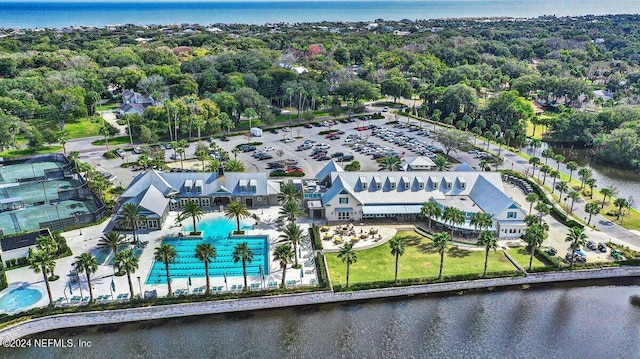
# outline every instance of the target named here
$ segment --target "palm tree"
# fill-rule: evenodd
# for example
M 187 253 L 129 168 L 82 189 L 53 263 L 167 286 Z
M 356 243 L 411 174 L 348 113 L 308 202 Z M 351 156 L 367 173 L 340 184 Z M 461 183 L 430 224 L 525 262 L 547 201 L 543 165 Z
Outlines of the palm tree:
M 34 251 L 30 250 L 28 256 L 28 260 L 30 267 L 36 274 L 42 272 L 49 299 L 49 305 L 52 305 L 53 303 L 52 295 L 48 277 L 48 273 L 53 271 L 56 264 L 51 254 L 43 250 Z
M 535 249 L 539 247 L 547 237 L 548 225 L 539 222 L 530 225 L 527 229 L 524 235 L 520 237 L 528 244 L 530 252 L 530 259 L 528 271 L 532 269 L 532 261 L 535 251 Z
M 541 152 L 541 156 L 545 158 L 545 165 L 549 164 L 548 163 L 548 159 L 551 157 L 555 157 L 553 156 L 555 155 L 553 149 L 549 148 L 546 149 Z
M 552 191 L 552 195 L 554 193 L 555 189 L 556 179 L 560 178 L 560 172 L 556 170 L 552 170 L 549 175 L 549 177 L 553 178 L 553 182 L 551 187 Z
M 357 259 L 357 255 L 353 248 L 353 244 L 350 242 L 346 242 L 340 249 L 338 256 L 342 261 L 344 263 L 346 263 L 346 287 L 349 287 L 350 267 L 351 264 L 356 263 Z
M 204 214 L 204 210 L 193 201 L 187 201 L 183 208 L 182 212 L 178 215 L 177 220 L 182 221 L 187 218 L 191 216 L 193 223 L 193 232 L 197 232 L 197 226 L 196 228 L 197 221 L 201 219 Z
M 574 258 L 576 250 L 580 248 L 585 245 L 587 236 L 584 232 L 583 228 L 577 227 L 577 226 L 571 228 L 565 240 L 566 242 L 570 242 L 570 248 L 572 251 L 570 261 L 570 267 L 572 267 L 574 263 Z
M 242 162 L 237 160 L 233 160 L 226 162 L 224 165 L 224 170 L 228 172 L 245 172 L 246 170 Z
M 536 156 L 537 148 L 540 148 L 542 144 L 542 141 L 539 139 L 535 139 L 535 138 L 530 140 L 530 145 L 533 150 L 533 154 L 534 158 Z
M 442 278 L 443 267 L 444 263 L 444 257 L 445 251 L 447 247 L 451 240 L 451 238 L 448 233 L 444 232 L 440 232 L 433 235 L 433 240 L 434 244 L 440 255 L 440 263 L 438 279 Z
M 451 166 L 449 162 L 445 156 L 439 155 L 433 161 L 438 171 L 443 171 L 448 170 Z
M 573 191 L 569 193 L 568 194 L 568 198 L 572 199 L 571 200 L 571 204 L 570 208 L 569 213 L 572 213 L 573 212 L 573 208 L 575 201 L 580 199 L 580 195 L 577 191 Z
M 232 254 L 234 263 L 242 262 L 243 273 L 244 279 L 244 291 L 248 290 L 247 281 L 246 263 L 251 263 L 253 259 L 253 253 L 249 246 L 248 246 L 247 242 L 243 242 L 236 245 Z
M 533 192 L 530 192 L 525 198 L 526 201 L 530 203 L 530 208 L 529 213 L 533 212 L 532 211 L 533 204 L 538 201 L 539 198 L 537 194 Z
M 619 208 L 618 209 L 617 215 L 617 219 L 619 219 L 622 213 L 623 208 L 628 206 L 628 203 L 626 199 L 622 198 L 618 198 L 614 201 L 614 205 Z
M 578 170 L 578 164 L 574 161 L 568 161 L 566 165 L 567 169 L 570 171 L 570 175 L 569 182 L 571 182 L 572 178 L 572 174 L 577 168 Z
M 225 218 L 230 219 L 236 219 L 237 225 L 237 232 L 240 233 L 240 219 L 247 218 L 251 215 L 246 206 L 238 201 L 232 201 L 224 208 Z
M 68 157 L 68 159 L 74 166 L 76 172 L 78 172 L 78 166 L 79 158 L 80 154 L 79 151 L 70 151 L 67 157 Z
M 432 201 L 429 201 L 424 203 L 423 204 L 421 208 L 421 213 L 420 213 L 423 218 L 428 218 L 429 220 L 429 230 L 431 230 L 432 218 L 438 218 L 442 215 L 442 211 L 440 207 L 437 203 Z
M 592 215 L 596 215 L 600 213 L 601 209 L 599 204 L 597 202 L 593 201 L 594 202 L 590 202 L 585 205 L 585 212 L 589 214 L 588 222 L 587 225 L 589 225 L 592 217 Z
M 200 260 L 204 262 L 205 269 L 206 283 L 206 294 L 209 295 L 210 291 L 209 264 L 211 260 L 215 260 L 216 256 L 216 248 L 208 243 L 202 243 L 197 245 L 195 252 L 195 257 Z
M 280 186 L 280 191 L 277 196 L 278 201 L 280 204 L 284 204 L 290 201 L 299 202 L 302 198 L 301 192 L 297 189 L 295 187 L 292 183 L 285 183 Z
M 280 217 L 287 220 L 292 223 L 296 221 L 296 218 L 300 216 L 304 213 L 297 202 L 293 201 L 286 201 L 281 208 L 279 212 Z
M 566 160 L 565 156 L 559 154 L 554 157 L 555 162 L 556 160 L 557 166 L 556 170 L 560 171 L 559 170 L 560 164 L 564 162 Z
M 119 216 L 117 220 L 118 225 L 132 230 L 132 234 L 134 242 L 136 242 L 136 232 L 138 221 L 143 220 L 144 217 L 141 214 L 141 209 L 139 205 L 132 203 L 126 203 L 121 208 Z
M 131 278 L 131 273 L 134 273 L 138 268 L 139 263 L 139 259 L 135 255 L 134 251 L 131 249 L 127 249 L 118 253 L 115 257 L 115 262 L 118 268 L 126 272 L 130 291 L 131 298 L 134 298 L 133 286 Z M 142 293 L 140 293 L 140 298 L 142 298 Z
M 394 156 L 387 156 L 382 159 L 379 166 L 379 170 L 382 171 L 392 172 L 393 171 L 398 171 L 402 169 L 402 165 L 401 161 L 398 157 Z
M 595 185 L 597 181 L 595 178 L 591 177 L 587 179 L 586 179 L 585 183 L 590 189 L 590 199 L 593 199 L 593 188 L 597 186 Z
M 549 214 L 550 212 L 551 206 L 541 201 L 539 202 L 538 202 L 534 208 L 538 213 L 539 221 L 539 223 L 541 223 L 544 216 Z
M 465 220 L 465 213 L 460 210 L 454 207 L 445 207 L 443 212 L 442 219 L 450 224 L 451 228 L 450 227 L 451 232 L 450 237 L 453 238 L 454 226 L 463 224 Z
M 94 302 L 93 301 L 93 295 L 90 276 L 97 271 L 98 267 L 97 261 L 95 257 L 90 253 L 84 253 L 74 258 L 76 259 L 74 265 L 79 274 L 83 272 L 86 274 L 87 282 L 89 288 L 90 298 L 90 303 Z
M 606 204 L 607 197 L 611 198 L 612 195 L 613 197 L 613 190 L 610 188 L 602 188 L 600 191 L 603 196 L 603 200 L 601 205 L 601 209 L 603 209 L 605 204 Z
M 561 181 L 558 183 L 557 183 L 555 188 L 559 190 L 559 196 L 561 201 L 563 193 L 567 191 L 569 189 L 569 185 L 568 187 L 567 182 Z
M 484 212 L 477 212 L 472 215 L 472 216 L 470 220 L 470 224 L 481 231 L 483 231 L 485 228 L 490 230 L 493 225 L 493 220 L 491 214 Z
M 293 245 L 295 261 L 294 266 L 298 268 L 298 260 L 297 255 L 298 245 L 300 241 L 303 236 L 303 232 L 300 227 L 293 222 L 289 222 L 284 228 L 283 233 L 279 236 Z
M 540 158 L 536 157 L 531 157 L 528 162 L 528 163 L 532 165 L 533 168 L 532 177 L 535 176 L 535 171 L 537 166 L 540 165 L 541 161 Z
M 592 177 L 592 170 L 586 167 L 583 167 L 578 170 L 578 174 L 581 180 L 581 184 L 580 189 L 583 189 L 585 181 L 589 178 Z
M 274 255 L 274 261 L 279 261 L 280 266 L 283 271 L 281 284 L 281 288 L 285 288 L 285 283 L 286 269 L 288 264 L 291 263 L 293 258 L 295 254 L 293 249 L 289 243 L 285 243 L 277 246 L 274 250 L 273 257 Z
M 541 172 L 545 175 L 543 175 L 543 180 L 542 184 L 544 187 L 546 180 L 547 174 L 549 174 L 550 173 L 552 169 L 550 166 L 546 165 L 542 165 L 540 168 L 539 172 Z
M 51 255 L 52 259 L 55 259 L 59 249 L 59 244 L 52 236 L 46 235 L 44 236 L 40 236 L 36 238 L 36 245 L 38 250 L 43 251 Z M 52 269 L 49 274 L 51 278 L 55 278 L 54 270 Z
M 172 295 L 171 283 L 169 267 L 169 264 L 174 262 L 177 255 L 175 247 L 169 244 L 162 244 L 155 249 L 154 256 L 155 260 L 164 263 L 167 280 L 168 290 L 168 296 Z
M 488 259 L 489 249 L 497 250 L 497 239 L 493 231 L 482 231 L 477 241 L 476 245 L 485 247 L 485 259 L 483 275 L 481 276 L 485 277 L 487 272 Z
M 116 231 L 112 231 L 107 233 L 101 237 L 98 243 L 98 247 L 105 248 L 110 248 L 113 253 L 114 258 L 118 255 L 118 248 L 124 243 L 126 238 L 120 232 Z
M 390 245 L 391 251 L 390 253 L 395 256 L 395 271 L 394 282 L 398 282 L 398 275 L 399 257 L 403 255 L 406 249 L 407 241 L 405 237 L 400 236 L 396 236 L 390 240 Z

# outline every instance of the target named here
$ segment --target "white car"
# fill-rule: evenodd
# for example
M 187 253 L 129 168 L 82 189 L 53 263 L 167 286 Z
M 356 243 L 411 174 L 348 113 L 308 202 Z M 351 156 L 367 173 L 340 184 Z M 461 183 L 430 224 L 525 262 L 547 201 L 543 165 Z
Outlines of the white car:
M 265 146 L 263 149 L 264 153 L 265 152 L 273 151 L 274 149 L 274 147 L 270 146 Z
M 295 139 L 293 138 L 286 138 L 284 141 L 284 143 L 291 143 L 295 142 Z
M 291 132 L 291 128 L 289 127 L 285 127 L 281 129 L 283 130 L 281 131 L 287 132 Z
M 330 147 L 330 145 L 325 143 L 319 143 L 314 145 L 315 148 L 324 149 L 329 149 Z

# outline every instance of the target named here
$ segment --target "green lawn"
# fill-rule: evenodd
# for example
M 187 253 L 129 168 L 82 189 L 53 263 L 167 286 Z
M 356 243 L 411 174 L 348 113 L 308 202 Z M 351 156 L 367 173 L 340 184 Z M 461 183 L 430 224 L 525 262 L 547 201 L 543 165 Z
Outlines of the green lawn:
M 13 157 L 26 156 L 38 154 L 43 154 L 57 152 L 61 150 L 63 146 L 57 145 L 53 146 L 46 146 L 42 149 L 37 152 L 31 149 L 27 148 L 15 149 L 7 150 L 0 152 L 0 157 Z
M 122 136 L 112 137 L 108 139 L 108 143 L 110 147 L 112 146 L 129 145 L 130 143 L 130 139 L 128 135 L 126 135 Z M 102 146 L 106 144 L 105 143 L 104 139 L 100 139 L 102 140 L 97 140 L 92 142 L 92 145 L 98 146 Z M 137 140 L 134 136 L 133 140 L 135 141 Z
M 101 121 L 100 117 L 93 117 L 89 118 L 83 118 L 75 120 L 69 120 L 65 121 L 65 131 L 69 139 L 81 138 L 93 136 L 97 136 Z M 60 127 L 58 121 L 47 119 L 34 119 L 29 121 L 30 124 L 39 129 L 48 128 L 55 128 L 57 131 Z
M 116 103 L 105 103 L 107 104 L 99 105 L 96 107 L 96 111 L 114 110 L 120 107 L 120 104 Z
M 398 278 L 402 279 L 432 277 L 437 277 L 439 268 L 439 255 L 434 248 L 431 240 L 416 233 L 407 231 L 398 233 L 397 236 L 406 236 L 409 244 L 400 260 Z M 390 246 L 388 242 L 380 246 L 357 252 L 357 262 L 351 265 L 350 283 L 394 280 L 395 257 L 390 254 Z M 472 273 L 482 273 L 484 264 L 484 252 L 464 250 L 450 245 L 445 256 L 443 274 L 445 276 Z M 338 253 L 326 253 L 326 259 L 331 279 L 334 284 L 346 284 L 346 266 L 338 257 Z M 517 270 L 501 251 L 491 251 L 489 255 L 488 272 Z
M 529 264 L 530 256 L 529 252 L 523 247 L 515 247 L 508 250 L 509 255 L 525 269 L 528 269 Z M 539 260 L 534 256 L 532 266 L 534 268 L 545 267 L 545 264 Z

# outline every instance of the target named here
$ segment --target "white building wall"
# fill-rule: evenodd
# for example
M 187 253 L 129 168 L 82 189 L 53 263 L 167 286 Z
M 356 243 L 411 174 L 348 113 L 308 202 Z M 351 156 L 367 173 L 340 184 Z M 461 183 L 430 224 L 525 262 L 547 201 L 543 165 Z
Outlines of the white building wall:
M 360 221 L 362 218 L 362 207 L 359 201 L 354 197 L 350 194 L 337 194 L 332 200 L 325 204 L 325 214 L 327 221 L 331 222 L 346 221 L 352 220 L 356 221 Z M 348 219 L 343 218 L 340 217 L 339 212 L 337 212 L 336 208 L 351 208 L 352 210 Z M 348 203 L 340 203 L 340 198 L 348 198 Z

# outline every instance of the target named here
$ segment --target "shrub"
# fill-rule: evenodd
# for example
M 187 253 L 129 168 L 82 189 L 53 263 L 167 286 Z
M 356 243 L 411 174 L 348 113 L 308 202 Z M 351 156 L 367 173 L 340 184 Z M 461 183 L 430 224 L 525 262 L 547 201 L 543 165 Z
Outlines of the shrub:
M 309 233 L 311 240 L 312 238 L 312 243 L 314 250 L 322 250 L 323 246 L 321 242 L 321 238 L 319 229 L 318 225 L 314 223 L 310 229 L 309 227 Z
M 118 155 L 113 151 L 108 151 L 104 153 L 103 156 L 106 159 L 113 159 L 118 158 Z
M 236 145 L 235 148 L 241 148 L 239 147 L 247 145 L 250 146 L 259 146 L 263 144 L 263 142 L 250 142 L 248 143 L 244 143 Z

